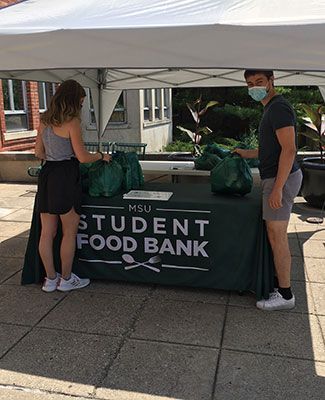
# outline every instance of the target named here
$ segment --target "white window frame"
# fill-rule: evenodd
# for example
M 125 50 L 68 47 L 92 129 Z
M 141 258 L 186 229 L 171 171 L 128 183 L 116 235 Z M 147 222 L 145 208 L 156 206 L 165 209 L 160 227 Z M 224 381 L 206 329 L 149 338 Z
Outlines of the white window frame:
M 44 82 L 38 82 L 38 85 L 42 85 L 42 92 L 43 102 L 45 106 L 45 108 L 39 108 L 39 111 L 40 113 L 45 112 L 48 106 L 47 104 L 46 87 L 46 83 Z M 38 94 L 39 96 L 39 91 Z
M 144 89 L 143 92 L 143 117 L 144 123 L 147 123 L 152 121 L 152 90 L 150 89 Z M 148 112 L 148 118 L 145 118 L 145 112 Z
M 155 89 L 155 93 L 154 91 L 155 97 L 154 96 L 155 101 L 154 110 L 155 108 L 154 116 L 154 120 L 156 121 L 160 121 L 163 119 L 162 116 L 163 105 L 164 103 L 162 96 L 163 92 L 162 89 Z M 158 110 L 158 116 L 156 116 L 157 112 Z M 158 103 L 157 101 L 158 99 Z
M 22 131 L 23 132 L 28 131 L 28 125 L 27 104 L 27 96 L 26 83 L 25 81 L 21 81 L 22 88 L 23 104 L 24 109 L 23 110 L 19 110 L 15 109 L 14 99 L 13 84 L 13 80 L 9 79 L 7 79 L 8 85 L 8 90 L 10 109 L 8 110 L 4 110 L 5 117 L 7 115 L 26 115 L 27 127 L 25 128 L 20 129 L 19 132 Z M 10 133 L 18 132 L 19 131 L 10 131 L 5 133 L 11 134 Z
M 171 107 L 170 88 L 159 88 L 157 89 L 143 89 L 143 126 L 145 127 L 163 124 L 170 123 L 171 119 Z M 146 106 L 146 90 L 149 95 L 148 101 L 150 105 Z M 145 111 L 149 111 L 149 119 L 145 119 Z M 156 105 L 156 98 L 158 92 L 159 103 L 160 104 Z M 156 117 L 156 111 L 159 110 L 159 117 Z M 165 106 L 165 99 L 169 100 Z M 166 98 L 165 95 L 165 90 L 166 92 Z M 164 115 L 167 114 L 167 116 Z
M 170 110 L 171 106 L 170 95 L 170 88 L 164 88 L 163 91 L 163 105 L 164 103 L 163 110 L 163 120 L 170 120 L 170 114 L 171 116 Z

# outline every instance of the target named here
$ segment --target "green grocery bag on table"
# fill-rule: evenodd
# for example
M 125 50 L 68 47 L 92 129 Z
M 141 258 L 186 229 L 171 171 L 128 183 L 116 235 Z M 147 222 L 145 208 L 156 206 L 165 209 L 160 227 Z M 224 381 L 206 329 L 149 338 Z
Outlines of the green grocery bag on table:
M 221 159 L 218 155 L 211 153 L 205 152 L 199 157 L 198 157 L 194 160 L 195 168 L 195 169 L 200 170 L 212 170 L 221 160 Z
M 251 191 L 253 184 L 253 180 L 251 172 L 249 167 L 246 161 L 241 157 L 237 154 L 231 153 L 221 161 L 211 172 L 211 190 L 216 193 L 235 194 L 245 195 Z
M 207 145 L 204 150 L 204 153 L 208 153 L 217 155 L 219 158 L 223 159 L 232 153 L 231 152 L 231 151 L 220 146 L 215 143 L 213 143 Z
M 123 171 L 121 166 L 114 160 L 107 162 L 101 160 L 93 163 L 88 172 L 89 180 L 89 195 L 95 197 L 103 196 L 107 197 L 111 197 L 117 194 L 121 190 L 123 181 Z
M 127 190 L 131 190 L 138 189 L 144 185 L 144 179 L 142 169 L 138 159 L 137 153 L 133 152 L 122 152 L 118 151 L 113 154 L 113 160 L 117 162 L 122 168 L 123 172 L 123 181 L 122 185 L 123 189 Z
M 97 161 L 93 163 L 80 163 L 79 166 L 80 172 L 80 176 L 82 188 L 82 192 L 88 193 L 89 189 L 89 171 L 92 167 L 95 168 L 96 168 L 96 164 L 100 161 Z

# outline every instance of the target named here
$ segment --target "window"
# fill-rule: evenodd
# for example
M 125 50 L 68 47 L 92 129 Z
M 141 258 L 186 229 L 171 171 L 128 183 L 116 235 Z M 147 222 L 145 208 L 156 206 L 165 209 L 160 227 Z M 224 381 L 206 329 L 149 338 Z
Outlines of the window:
M 155 92 L 155 119 L 161 119 L 161 95 L 162 90 L 160 89 L 156 89 Z
M 47 108 L 47 103 L 46 90 L 46 86 L 45 82 L 39 82 L 38 85 L 39 106 L 39 108 L 40 112 L 45 111 Z
M 109 121 L 109 124 L 122 124 L 126 123 L 126 111 L 127 113 L 126 104 L 126 93 L 127 92 L 123 91 L 120 96 Z M 88 108 L 87 128 L 92 129 L 96 129 L 96 120 L 93 102 L 90 90 L 86 88 L 87 101 L 84 102 L 84 107 Z
M 170 93 L 171 89 L 163 89 L 164 93 L 163 92 L 164 100 L 164 109 L 163 118 L 165 119 L 169 119 L 170 117 Z
M 109 121 L 110 124 L 119 124 L 126 123 L 126 95 L 125 91 L 123 91 L 120 96 Z
M 143 92 L 143 113 L 144 123 L 153 122 L 157 123 L 162 122 L 163 124 L 165 120 L 170 118 L 171 113 L 170 112 L 171 104 L 170 97 L 171 89 L 145 89 Z
M 150 111 L 152 107 L 151 94 L 151 89 L 145 89 L 143 94 L 144 98 L 144 108 L 143 106 L 144 114 L 144 121 L 149 121 L 150 119 Z
M 87 127 L 90 128 L 95 129 L 96 127 L 96 119 L 95 114 L 94 107 L 90 90 L 88 89 L 86 89 L 86 99 L 85 99 L 83 107 L 87 107 L 87 111 L 88 115 L 87 116 Z
M 28 129 L 28 123 L 26 109 L 27 111 L 26 87 L 24 81 L 12 80 L 2 80 L 3 93 L 4 101 L 4 110 L 5 116 L 6 130 L 9 132 L 19 131 Z
M 44 112 L 48 107 L 50 103 L 51 99 L 56 91 L 57 85 L 58 84 L 54 83 L 39 82 L 38 85 L 39 104 L 39 108 L 40 112 Z

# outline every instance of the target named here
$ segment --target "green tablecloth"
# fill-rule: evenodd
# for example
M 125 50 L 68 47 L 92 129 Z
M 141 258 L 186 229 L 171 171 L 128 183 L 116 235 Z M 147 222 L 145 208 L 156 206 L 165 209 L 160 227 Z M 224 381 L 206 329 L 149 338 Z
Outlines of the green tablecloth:
M 123 200 L 122 194 L 111 198 L 93 198 L 84 194 L 82 199 L 83 211 L 77 240 L 78 246 L 73 268 L 75 273 L 95 279 L 105 279 L 211 288 L 242 291 L 253 290 L 258 298 L 265 297 L 273 287 L 274 264 L 261 215 L 261 193 L 259 188 L 254 187 L 252 193 L 244 197 L 216 195 L 210 192 L 210 184 L 177 185 L 156 183 L 145 185 L 144 190 L 173 191 L 173 196 L 167 201 Z M 44 270 L 37 251 L 40 229 L 40 217 L 34 212 L 29 240 L 26 252 L 22 277 L 22 284 L 39 282 L 44 276 Z M 54 250 L 57 269 L 60 270 L 59 253 L 59 233 L 54 245 Z

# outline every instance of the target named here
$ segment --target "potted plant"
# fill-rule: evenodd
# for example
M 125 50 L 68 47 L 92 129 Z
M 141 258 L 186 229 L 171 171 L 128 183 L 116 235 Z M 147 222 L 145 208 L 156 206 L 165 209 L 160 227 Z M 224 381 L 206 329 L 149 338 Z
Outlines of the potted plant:
M 208 134 L 212 132 L 211 129 L 206 126 L 204 127 L 200 127 L 201 118 L 208 110 L 210 108 L 218 104 L 218 101 L 209 101 L 203 108 L 202 101 L 202 94 L 201 96 L 192 103 L 186 103 L 187 107 L 189 110 L 194 120 L 195 124 L 194 130 L 192 131 L 181 126 L 177 126 L 177 128 L 186 133 L 190 138 L 192 142 L 193 146 L 193 150 L 191 160 L 201 155 L 201 151 L 200 144 L 203 134 Z
M 303 180 L 301 194 L 310 205 L 321 209 L 324 205 L 325 199 L 325 160 L 324 156 L 325 140 L 325 122 L 324 118 L 325 110 L 325 106 L 318 106 L 316 109 L 305 104 L 301 104 L 300 107 L 308 117 L 303 117 L 304 123 L 308 128 L 306 132 L 301 132 L 301 134 L 309 138 L 316 143 L 320 153 L 319 157 L 314 157 L 304 158 L 301 165 L 303 173 Z

